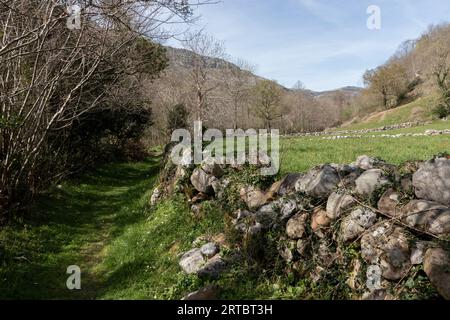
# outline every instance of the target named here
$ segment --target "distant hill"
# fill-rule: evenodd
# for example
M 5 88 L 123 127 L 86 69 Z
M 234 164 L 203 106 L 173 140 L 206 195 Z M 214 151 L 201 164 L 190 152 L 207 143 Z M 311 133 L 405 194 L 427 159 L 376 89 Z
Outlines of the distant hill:
M 195 53 L 185 49 L 166 46 L 167 54 L 168 59 L 169 57 L 169 64 L 171 69 L 178 69 L 176 68 L 188 69 L 192 67 L 192 57 Z M 318 98 L 328 97 L 336 94 L 337 93 L 342 93 L 346 96 L 350 97 L 359 94 L 362 88 L 353 86 L 348 86 L 340 88 L 334 90 L 324 91 L 320 92 L 307 89 L 299 90 L 289 89 L 281 85 L 278 85 L 287 91 L 300 91 L 303 93 L 313 97 Z M 211 58 L 208 60 L 208 65 L 213 69 L 217 69 L 220 73 L 220 69 L 231 67 L 239 68 L 232 63 L 227 61 L 224 59 Z M 266 79 L 253 73 L 246 73 L 251 77 L 253 81 Z
M 358 95 L 363 89 L 363 88 L 352 86 L 345 86 L 347 87 L 339 88 L 334 90 L 322 91 L 315 91 L 307 89 L 299 90 L 306 94 L 316 98 L 320 98 L 327 97 L 337 94 L 341 93 L 345 95 L 346 96 L 350 97 Z

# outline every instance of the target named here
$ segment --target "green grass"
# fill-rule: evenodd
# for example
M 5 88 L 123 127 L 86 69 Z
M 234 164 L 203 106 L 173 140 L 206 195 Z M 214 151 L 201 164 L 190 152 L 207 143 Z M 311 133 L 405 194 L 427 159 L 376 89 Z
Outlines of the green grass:
M 281 147 L 281 175 L 291 172 L 301 172 L 309 170 L 311 167 L 325 163 L 352 163 L 359 155 L 367 155 L 381 158 L 392 164 L 400 164 L 408 160 L 425 160 L 441 152 L 446 152 L 450 151 L 450 136 L 425 137 L 377 138 L 348 139 L 334 140 L 323 140 L 319 137 L 309 138 L 286 138 L 282 140 Z
M 86 299 L 96 298 L 105 281 L 101 272 L 96 269 L 101 264 L 112 239 L 119 237 L 132 225 L 139 224 L 147 217 L 144 208 L 158 171 L 159 163 L 156 159 L 136 164 L 114 164 L 102 167 L 91 173 L 64 183 L 60 189 L 56 188 L 46 196 L 41 197 L 26 219 L 18 219 L 0 230 L 0 298 L 43 299 L 81 298 Z M 69 291 L 66 287 L 66 268 L 70 265 L 79 265 L 82 273 L 82 290 Z
M 106 287 L 101 294 L 100 298 L 111 299 L 179 299 L 190 291 L 198 289 L 201 281 L 195 277 L 185 275 L 181 270 L 178 264 L 180 254 L 192 248 L 192 242 L 201 235 L 213 235 L 223 231 L 223 214 L 212 204 L 205 204 L 205 219 L 197 220 L 191 216 L 183 198 L 179 197 L 163 201 L 158 205 L 157 209 L 149 213 L 149 218 L 142 222 L 131 226 L 119 237 L 115 239 L 107 249 L 107 256 L 100 268 L 105 274 L 106 280 Z

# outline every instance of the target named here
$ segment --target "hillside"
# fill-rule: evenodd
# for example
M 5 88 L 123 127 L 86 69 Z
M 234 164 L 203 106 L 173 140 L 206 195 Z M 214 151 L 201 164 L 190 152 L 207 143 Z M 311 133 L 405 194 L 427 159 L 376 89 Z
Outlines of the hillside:
M 434 118 L 431 113 L 432 109 L 436 104 L 438 99 L 437 95 L 428 95 L 430 96 L 421 97 L 412 102 L 399 107 L 384 111 L 377 112 L 363 117 L 357 117 L 339 127 L 333 130 L 339 130 L 343 129 L 348 130 L 354 130 L 369 129 L 392 125 L 417 121 L 423 122 L 430 121 Z
M 347 86 L 345 87 L 339 88 L 334 90 L 320 91 L 315 91 L 307 89 L 304 90 L 300 90 L 300 91 L 313 97 L 320 98 L 331 96 L 338 94 L 342 94 L 349 97 L 355 96 L 359 94 L 363 88 L 351 86 Z

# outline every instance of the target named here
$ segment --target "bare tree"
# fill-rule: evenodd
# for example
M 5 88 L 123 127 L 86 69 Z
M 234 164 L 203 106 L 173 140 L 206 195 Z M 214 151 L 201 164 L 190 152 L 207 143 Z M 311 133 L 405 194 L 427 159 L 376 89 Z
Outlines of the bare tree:
M 255 67 L 246 61 L 241 59 L 237 59 L 233 61 L 233 63 L 228 65 L 226 71 L 224 79 L 224 86 L 226 90 L 227 94 L 231 100 L 233 107 L 233 124 L 235 131 L 238 127 L 239 111 L 243 109 L 245 97 L 248 96 L 251 86 L 254 85 L 251 81 L 251 76 L 255 69 Z
M 138 39 L 161 36 L 165 34 L 161 28 L 168 22 L 188 20 L 193 17 L 191 6 L 187 0 L 131 1 L 103 0 L 55 1 L 51 0 L 0 0 L 0 166 L 0 202 L 9 202 L 17 197 L 17 190 L 28 189 L 33 192 L 35 187 L 42 179 L 39 172 L 43 161 L 52 161 L 59 156 L 57 149 L 50 151 L 49 136 L 67 128 L 82 115 L 98 105 L 107 93 L 104 83 L 114 84 L 128 72 L 136 72 L 133 68 L 128 71 L 126 53 Z M 79 28 L 73 29 L 67 28 L 67 21 L 72 18 L 72 13 L 66 5 L 79 4 Z M 114 58 L 123 63 L 124 68 L 118 71 L 114 63 Z
M 184 48 L 190 51 L 189 60 L 191 66 L 189 74 L 190 80 L 194 87 L 196 98 L 196 117 L 198 121 L 203 120 L 205 110 L 207 107 L 207 103 L 208 95 L 220 85 L 220 82 L 215 79 L 211 76 L 211 69 L 216 67 L 224 62 L 220 58 L 224 57 L 224 48 L 223 43 L 215 39 L 202 31 L 197 32 L 190 32 L 186 34 L 183 43 Z
M 254 97 L 255 101 L 254 105 L 254 109 L 258 117 L 264 121 L 265 126 L 269 131 L 272 127 L 272 123 L 273 121 L 282 117 L 281 106 L 281 101 L 283 93 L 279 86 L 275 82 L 267 80 L 261 80 L 254 88 Z

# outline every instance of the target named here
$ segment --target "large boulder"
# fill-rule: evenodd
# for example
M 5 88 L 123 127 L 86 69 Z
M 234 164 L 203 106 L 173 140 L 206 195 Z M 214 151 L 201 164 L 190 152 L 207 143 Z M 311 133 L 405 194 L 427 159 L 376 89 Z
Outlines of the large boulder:
M 308 214 L 306 213 L 299 213 L 292 217 L 287 223 L 286 228 L 286 232 L 289 238 L 294 239 L 298 239 L 303 238 L 306 232 L 306 222 L 308 218 Z
M 427 250 L 424 259 L 424 270 L 433 285 L 437 290 L 445 299 L 450 300 L 450 252 L 441 248 L 432 248 Z
M 385 185 L 389 183 L 388 178 L 384 174 L 384 172 L 380 169 L 371 169 L 366 171 L 355 181 L 356 185 L 356 192 L 361 195 L 369 196 L 375 191 Z
M 199 248 L 195 248 L 185 253 L 184 253 L 180 260 L 179 264 L 185 273 L 189 274 L 193 274 L 198 272 L 202 267 L 205 263 L 205 260 Z
M 296 183 L 295 187 L 296 191 L 305 193 L 310 196 L 323 199 L 327 198 L 335 189 L 340 180 L 338 172 L 336 169 L 329 165 L 325 165 L 320 167 L 315 168 L 310 171 L 303 177 L 299 179 Z
M 382 276 L 389 280 L 400 280 L 407 274 L 410 269 L 411 265 L 410 257 L 411 255 L 408 236 L 402 228 L 393 226 L 388 223 L 386 223 L 373 231 L 365 233 L 361 239 L 361 253 L 363 258 L 368 264 L 375 265 L 379 265 L 382 271 Z
M 355 200 L 352 196 L 345 194 L 338 193 L 334 192 L 329 197 L 327 202 L 326 211 L 329 218 L 334 220 L 335 219 L 339 218 L 342 213 L 353 205 L 355 204 Z
M 413 184 L 415 191 L 415 193 L 418 198 L 437 202 L 450 207 L 450 159 L 443 158 L 439 158 L 427 162 L 421 166 L 417 172 L 413 176 Z
M 193 172 L 191 176 L 190 180 L 192 184 L 196 190 L 205 194 L 213 194 L 214 192 L 214 188 L 213 190 L 212 184 L 216 179 L 216 178 L 210 175 L 209 175 L 203 170 L 199 168 L 196 168 Z
M 262 206 L 267 203 L 267 201 L 266 194 L 261 190 L 253 186 L 247 186 L 240 189 L 240 196 L 242 200 L 246 203 L 247 207 L 251 210 L 256 210 L 258 209 Z
M 290 173 L 281 180 L 281 183 L 278 189 L 278 193 L 281 197 L 282 196 L 296 192 L 295 191 L 295 186 L 297 182 L 303 175 L 299 173 Z
M 402 210 L 402 220 L 410 226 L 433 234 L 439 236 L 445 236 L 450 234 L 450 208 L 442 205 L 438 203 L 424 200 L 411 200 Z

